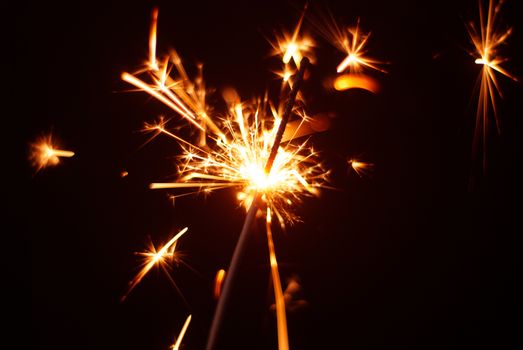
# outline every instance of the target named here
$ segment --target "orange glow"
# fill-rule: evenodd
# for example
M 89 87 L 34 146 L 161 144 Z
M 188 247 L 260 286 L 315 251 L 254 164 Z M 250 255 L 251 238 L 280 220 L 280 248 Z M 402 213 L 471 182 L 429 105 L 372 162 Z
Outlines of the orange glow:
M 56 148 L 57 146 L 53 144 L 52 137 L 51 133 L 38 139 L 35 143 L 31 144 L 32 151 L 29 157 L 33 165 L 37 171 L 49 166 L 53 166 L 59 164 L 61 157 L 69 158 L 74 156 L 76 154 L 71 151 L 63 150 Z
M 215 299 L 218 299 L 221 293 L 222 285 L 224 279 L 226 274 L 225 270 L 221 269 L 216 273 L 216 274 L 214 286 L 213 293 Z
M 380 88 L 378 82 L 374 79 L 368 76 L 361 74 L 344 74 L 335 78 L 333 86 L 338 91 L 342 91 L 354 88 L 364 89 L 370 92 L 374 93 L 378 93 Z
M 143 257 L 143 267 L 135 277 L 130 281 L 128 289 L 121 299 L 121 302 L 125 300 L 129 294 L 155 265 L 163 266 L 166 264 L 168 259 L 172 261 L 177 259 L 175 249 L 177 240 L 189 229 L 186 227 L 178 232 L 169 242 L 159 249 L 157 249 L 151 244 L 148 251 L 137 253 L 139 255 Z

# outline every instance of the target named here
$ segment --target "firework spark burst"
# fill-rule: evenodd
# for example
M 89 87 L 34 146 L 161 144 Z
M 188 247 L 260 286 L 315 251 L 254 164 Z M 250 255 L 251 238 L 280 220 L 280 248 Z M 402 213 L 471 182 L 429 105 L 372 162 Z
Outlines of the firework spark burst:
M 466 27 L 475 50 L 471 54 L 475 59 L 475 63 L 482 66 L 478 79 L 479 88 L 478 101 L 476 113 L 476 123 L 474 141 L 474 150 L 478 147 L 480 142 L 483 146 L 483 168 L 486 169 L 486 159 L 487 136 L 489 128 L 489 111 L 493 112 L 496 127 L 498 134 L 500 131 L 500 122 L 497 114 L 496 97 L 503 97 L 496 74 L 500 74 L 515 81 L 519 80 L 500 66 L 509 59 L 500 55 L 499 50 L 506 42 L 512 32 L 512 28 L 500 28 L 498 17 L 503 1 L 497 3 L 493 0 L 490 0 L 486 16 L 481 1 L 479 1 L 479 28 L 473 21 Z
M 36 169 L 38 171 L 49 166 L 54 166 L 60 163 L 60 158 L 69 158 L 74 157 L 75 153 L 71 151 L 58 149 L 56 144 L 53 142 L 51 134 L 39 138 L 36 142 L 31 144 L 31 149 L 30 160 L 32 164 Z
M 235 90 L 224 91 L 223 98 L 227 107 L 225 112 L 218 113 L 206 103 L 207 92 L 203 80 L 202 65 L 198 65 L 198 75 L 194 80 L 190 79 L 178 54 L 173 50 L 166 57 L 158 59 L 156 49 L 158 12 L 155 8 L 150 31 L 148 59 L 140 70 L 133 73 L 124 72 L 121 76 L 123 80 L 158 100 L 177 114 L 192 128 L 188 136 L 178 131 L 171 131 L 168 126 L 169 120 L 162 117 L 153 123 L 145 123 L 144 131 L 153 133 L 152 138 L 163 135 L 173 138 L 182 149 L 182 155 L 178 157 L 177 181 L 167 183 L 151 183 L 150 189 L 171 189 L 182 190 L 176 197 L 199 193 L 208 193 L 220 189 L 232 188 L 237 190 L 237 200 L 248 212 L 247 217 L 252 219 L 256 212 L 265 218 L 269 242 L 270 262 L 276 301 L 279 349 L 288 349 L 287 324 L 285 314 L 285 305 L 272 238 L 271 225 L 274 217 L 282 227 L 299 219 L 291 210 L 307 196 L 317 196 L 326 182 L 329 173 L 321 164 L 318 153 L 308 144 L 308 140 L 296 142 L 298 135 L 309 135 L 310 131 L 301 134 L 300 129 L 305 124 L 312 125 L 302 103 L 298 108 L 292 108 L 299 88 L 293 87 L 292 75 L 296 73 L 287 67 L 292 60 L 297 69 L 296 86 L 302 81 L 313 45 L 311 40 L 300 35 L 303 13 L 291 37 L 286 35 L 278 41 L 279 53 L 289 73 L 283 80 L 292 88 L 286 105 L 275 103 L 270 100 L 267 93 L 261 98 L 243 102 Z M 153 266 L 162 264 L 170 246 L 184 233 L 186 228 L 158 251 L 154 250 L 142 255 L 146 258 L 145 266 L 131 282 L 127 295 L 141 280 Z M 294 128 L 282 139 L 291 111 L 296 117 L 291 123 Z M 216 328 L 213 321 L 208 346 L 215 341 Z M 235 271 L 237 264 L 233 262 L 230 269 Z M 231 282 L 232 276 L 224 282 Z M 200 136 L 194 137 L 195 131 Z

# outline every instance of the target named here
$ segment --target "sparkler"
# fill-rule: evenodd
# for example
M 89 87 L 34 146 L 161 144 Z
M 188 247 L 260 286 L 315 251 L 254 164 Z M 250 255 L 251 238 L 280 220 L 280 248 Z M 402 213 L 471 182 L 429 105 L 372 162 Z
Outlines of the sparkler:
M 476 114 L 476 123 L 473 149 L 476 149 L 478 144 L 481 140 L 483 147 L 483 169 L 486 170 L 487 160 L 486 154 L 487 142 L 487 137 L 489 126 L 489 111 L 492 110 L 496 127 L 498 134 L 500 131 L 500 123 L 497 115 L 496 100 L 496 95 L 502 96 L 499 84 L 496 75 L 498 73 L 515 81 L 519 80 L 499 65 L 509 60 L 499 55 L 498 50 L 506 41 L 512 32 L 512 28 L 500 30 L 497 26 L 498 15 L 503 1 L 501 1 L 496 5 L 494 0 L 490 0 L 486 17 L 480 1 L 479 4 L 479 30 L 473 22 L 469 23 L 468 32 L 475 49 L 472 55 L 475 59 L 476 64 L 482 65 L 481 71 L 478 78 L 479 86 L 478 104 Z
M 62 157 L 68 158 L 72 157 L 76 154 L 71 151 L 58 149 L 53 143 L 51 134 L 42 137 L 36 142 L 31 145 L 32 151 L 30 155 L 30 159 L 33 165 L 36 169 L 37 172 L 46 167 L 57 165 Z
M 200 132 L 199 142 L 194 142 L 167 129 L 167 120 L 162 118 L 156 123 L 146 124 L 144 130 L 154 132 L 153 137 L 163 134 L 175 139 L 183 149 L 178 168 L 179 178 L 175 183 L 151 183 L 151 189 L 193 189 L 178 196 L 201 192 L 209 193 L 214 190 L 226 188 L 239 188 L 238 198 L 243 206 L 248 209 L 246 219 L 231 261 L 216 310 L 206 349 L 213 348 L 226 304 L 229 298 L 231 286 L 238 269 L 238 263 L 243 253 L 247 234 L 258 211 L 265 208 L 272 223 L 272 212 L 283 227 L 286 222 L 293 222 L 296 218 L 289 209 L 304 197 L 318 194 L 318 189 L 328 174 L 318 161 L 317 154 L 304 142 L 296 145 L 292 142 L 305 118 L 295 127 L 294 134 L 286 137 L 286 145 L 280 147 L 305 70 L 310 61 L 300 53 L 308 46 L 297 45 L 302 16 L 291 40 L 298 46 L 294 49 L 288 45 L 284 60 L 288 62 L 292 58 L 300 69 L 294 78 L 287 102 L 280 117 L 280 107 L 275 107 L 266 97 L 252 102 L 241 102 L 236 93 L 224 95 L 228 108 L 228 114 L 215 122 L 212 118 L 212 110 L 205 102 L 206 93 L 201 74 L 193 81 L 189 79 L 179 57 L 174 50 L 164 59 L 158 60 L 156 54 L 156 27 L 158 12 L 154 9 L 149 42 L 149 57 L 143 69 L 131 74 L 124 71 L 121 77 L 125 81 L 155 98 L 175 112 Z M 275 295 L 278 306 L 278 329 L 280 348 L 287 349 L 286 320 L 282 292 Z M 155 264 L 159 262 L 169 245 L 165 245 L 158 253 L 152 254 L 147 264 L 131 283 L 130 291 Z M 272 250 L 271 267 L 274 275 L 275 255 Z M 279 277 L 273 283 L 281 288 Z M 148 75 L 148 83 L 141 75 Z

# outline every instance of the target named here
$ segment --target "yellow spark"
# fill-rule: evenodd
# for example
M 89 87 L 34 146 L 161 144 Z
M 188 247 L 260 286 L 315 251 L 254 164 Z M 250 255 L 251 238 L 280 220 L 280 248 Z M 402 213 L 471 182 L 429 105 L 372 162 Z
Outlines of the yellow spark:
M 145 125 L 144 130 L 154 132 L 154 136 L 162 134 L 175 139 L 183 149 L 183 155 L 179 157 L 178 172 L 178 180 L 171 183 L 151 183 L 150 189 L 192 189 L 194 193 L 208 193 L 214 190 L 228 188 L 235 188 L 239 191 L 237 198 L 247 210 L 254 198 L 256 192 L 261 192 L 263 199 L 272 210 L 282 225 L 285 221 L 293 222 L 296 218 L 289 209 L 305 197 L 317 195 L 328 174 L 319 162 L 317 153 L 308 146 L 307 141 L 296 143 L 292 136 L 279 148 L 271 173 L 266 175 L 264 168 L 269 156 L 280 121 L 279 111 L 281 107 L 274 107 L 267 97 L 243 102 L 235 91 L 228 91 L 223 95 L 229 110 L 219 116 L 206 104 L 203 80 L 200 74 L 193 83 L 189 78 L 176 51 L 171 51 L 169 60 L 159 60 L 159 72 L 148 66 L 136 74 L 122 73 L 122 79 L 166 105 L 200 131 L 200 137 L 195 141 L 168 130 L 166 120 L 160 118 L 160 122 Z M 295 41 L 299 41 L 299 31 L 303 18 L 303 14 L 291 38 Z M 142 74 L 147 75 L 150 82 L 138 77 Z M 299 123 L 294 135 L 300 135 L 299 128 L 303 123 Z M 303 119 L 298 115 L 298 122 Z
M 355 160 L 352 159 L 347 162 L 351 165 L 351 166 L 358 176 L 362 177 L 364 175 L 369 175 L 369 174 L 374 168 L 374 164 Z
M 301 35 L 300 33 L 306 9 L 305 7 L 292 34 L 287 32 L 283 31 L 281 35 L 276 35 L 275 41 L 271 41 L 270 43 L 273 48 L 273 55 L 281 56 L 282 62 L 286 65 L 293 61 L 298 69 L 299 65 L 303 57 L 308 57 L 312 63 L 314 60 L 313 49 L 315 46 L 313 39 L 309 36 L 305 34 Z M 288 75 L 290 71 L 286 70 L 284 76 L 288 81 L 289 77 Z
M 496 101 L 496 95 L 502 96 L 499 84 L 495 72 L 497 72 L 515 81 L 519 81 L 516 77 L 512 75 L 505 70 L 500 65 L 509 59 L 499 56 L 498 50 L 502 44 L 504 44 L 512 32 L 512 28 L 501 30 L 497 27 L 497 16 L 503 1 L 501 1 L 496 5 L 494 0 L 490 0 L 487 14 L 485 19 L 483 7 L 479 1 L 479 17 L 480 21 L 479 30 L 472 21 L 467 28 L 471 40 L 475 49 L 471 54 L 475 59 L 476 64 L 483 65 L 478 79 L 479 83 L 479 89 L 478 102 L 476 114 L 476 122 L 474 142 L 474 148 L 476 148 L 481 138 L 483 147 L 483 166 L 486 167 L 486 140 L 489 127 L 489 110 L 492 109 L 496 126 L 498 133 L 500 132 L 500 126 L 497 114 Z
M 148 251 L 137 253 L 139 255 L 143 257 L 143 267 L 134 278 L 130 281 L 129 286 L 125 294 L 122 296 L 121 301 L 125 300 L 129 294 L 136 286 L 155 265 L 159 265 L 162 266 L 167 263 L 167 259 L 174 260 L 177 258 L 175 254 L 175 248 L 177 240 L 189 229 L 186 227 L 180 231 L 167 243 L 162 247 L 158 249 L 151 244 Z
M 193 315 L 189 315 L 186 320 L 175 342 L 171 347 L 172 350 L 179 350 L 181 343 L 188 327 L 190 323 L 192 316 Z
M 29 157 L 33 165 L 38 171 L 48 166 L 52 166 L 57 165 L 60 161 L 60 157 L 68 158 L 72 157 L 76 154 L 71 151 L 63 150 L 56 148 L 57 146 L 53 144 L 52 138 L 51 134 L 39 138 L 35 143 L 31 144 L 32 151 Z
M 282 289 L 278 268 L 278 265 L 272 236 L 271 223 L 272 221 L 270 208 L 267 208 L 266 223 L 266 227 L 271 271 L 271 275 L 273 283 L 276 311 L 277 324 L 278 342 L 278 350 L 288 350 L 289 346 L 287 324 L 284 295 Z

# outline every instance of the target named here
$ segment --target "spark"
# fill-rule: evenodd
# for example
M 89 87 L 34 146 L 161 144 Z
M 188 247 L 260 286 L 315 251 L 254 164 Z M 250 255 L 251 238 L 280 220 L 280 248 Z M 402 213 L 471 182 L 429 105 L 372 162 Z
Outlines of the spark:
M 366 174 L 368 176 L 370 172 L 374 169 L 374 164 L 355 160 L 353 159 L 352 159 L 348 161 L 349 164 L 356 173 L 358 176 L 362 177 Z
M 470 54 L 475 58 L 474 62 L 482 67 L 481 71 L 478 78 L 479 86 L 479 91 L 477 108 L 476 113 L 476 122 L 474 142 L 475 149 L 481 138 L 483 147 L 483 167 L 486 168 L 486 140 L 489 127 L 489 111 L 492 110 L 498 134 L 500 131 L 500 126 L 499 119 L 497 115 L 496 96 L 502 96 L 496 72 L 515 81 L 519 80 L 508 72 L 500 65 L 508 60 L 499 54 L 499 48 L 505 43 L 512 32 L 512 28 L 502 29 L 498 28 L 498 17 L 503 0 L 496 4 L 494 0 L 490 0 L 487 13 L 485 18 L 484 11 L 481 2 L 479 2 L 479 30 L 473 22 L 470 22 L 467 29 L 475 51 Z
M 273 41 L 269 41 L 273 49 L 273 55 L 281 57 L 282 61 L 285 65 L 285 68 L 281 75 L 286 82 L 294 72 L 288 66 L 291 60 L 298 69 L 303 57 L 308 57 L 311 62 L 314 62 L 313 48 L 315 47 L 315 41 L 308 35 L 304 34 L 300 34 L 301 29 L 307 6 L 305 7 L 292 33 L 283 31 L 281 35 L 276 35 L 275 40 Z
M 177 261 L 179 257 L 176 254 L 175 248 L 178 240 L 181 236 L 187 232 L 188 227 L 186 227 L 180 231 L 167 243 L 158 249 L 151 243 L 148 251 L 136 253 L 143 258 L 142 268 L 134 278 L 130 281 L 128 289 L 121 299 L 122 303 L 130 293 L 141 281 L 154 266 L 159 266 L 163 267 L 170 261 Z
M 178 336 L 175 341 L 175 342 L 170 348 L 173 350 L 179 350 L 181 343 L 189 325 L 192 317 L 192 315 L 189 315 L 186 320 Z
M 332 45 L 347 56 L 337 65 L 336 70 L 338 74 L 348 70 L 351 73 L 360 73 L 365 67 L 385 73 L 386 71 L 379 67 L 384 63 L 373 58 L 367 56 L 367 51 L 366 47 L 368 43 L 371 33 L 363 32 L 360 28 L 360 19 L 358 18 L 356 25 L 352 27 L 343 27 L 335 20 L 333 15 L 329 11 L 329 14 L 323 16 L 319 19 L 314 19 L 310 18 L 310 20 L 321 36 L 322 36 Z
M 178 178 L 175 182 L 165 183 L 151 183 L 150 189 L 175 189 L 192 191 L 175 195 L 180 196 L 195 193 L 209 193 L 215 190 L 229 188 L 237 188 L 237 199 L 247 211 L 256 194 L 261 192 L 263 201 L 270 207 L 282 226 L 287 222 L 294 222 L 298 218 L 290 210 L 296 203 L 300 203 L 304 197 L 317 195 L 328 174 L 319 161 L 318 153 L 309 146 L 307 140 L 298 143 L 291 137 L 278 150 L 272 170 L 268 175 L 264 168 L 269 156 L 281 118 L 280 114 L 281 106 L 275 106 L 267 96 L 243 102 L 235 91 L 228 91 L 224 99 L 228 109 L 217 118 L 212 108 L 206 104 L 206 93 L 201 74 L 192 82 L 186 73 L 179 56 L 172 51 L 168 59 L 157 59 L 160 68 L 156 71 L 148 65 L 136 74 L 122 72 L 122 79 L 155 98 L 167 106 L 200 132 L 200 138 L 194 140 L 179 133 L 168 130 L 167 120 L 161 119 L 155 123 L 146 124 L 144 130 L 153 132 L 155 136 L 162 134 L 174 139 L 184 151 L 178 158 Z M 293 35 L 294 42 L 298 40 L 303 15 Z M 296 111 L 297 121 L 303 120 L 304 112 Z M 156 40 L 156 35 L 151 35 L 149 40 Z
M 30 159 L 34 167 L 39 171 L 45 167 L 57 165 L 62 157 L 67 158 L 73 157 L 75 153 L 71 151 L 58 149 L 56 145 L 53 144 L 52 135 L 50 134 L 40 138 L 36 142 L 31 144 L 32 151 L 30 155 Z

